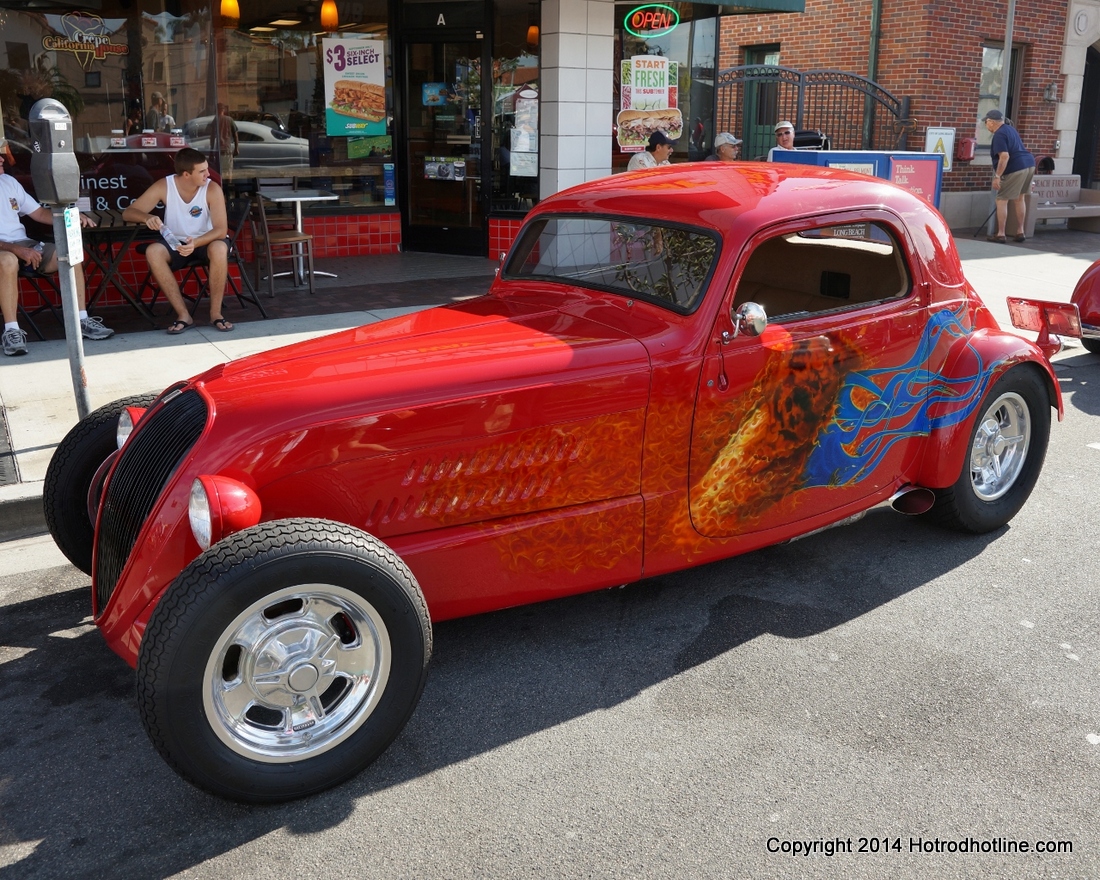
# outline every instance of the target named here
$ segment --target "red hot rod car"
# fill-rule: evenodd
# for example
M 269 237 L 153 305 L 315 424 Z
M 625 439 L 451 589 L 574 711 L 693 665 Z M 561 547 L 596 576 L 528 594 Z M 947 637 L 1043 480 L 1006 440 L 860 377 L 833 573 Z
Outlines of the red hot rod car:
M 965 279 L 946 223 L 928 204 L 889 183 L 841 171 L 788 165 L 702 163 L 607 177 L 557 194 L 533 209 L 487 295 L 226 363 L 153 397 L 122 400 L 88 415 L 63 441 L 51 462 L 45 488 L 46 515 L 57 543 L 76 565 L 91 574 L 94 620 L 111 647 L 135 668 L 142 723 L 159 751 L 180 774 L 209 791 L 243 801 L 274 801 L 315 793 L 359 773 L 398 735 L 419 700 L 431 651 L 431 622 L 608 587 L 738 554 L 839 524 L 885 503 L 973 533 L 996 529 L 1012 519 L 1032 490 L 1045 457 L 1053 408 L 1061 417 L 1061 395 L 1047 359 L 1034 343 L 1001 330 Z

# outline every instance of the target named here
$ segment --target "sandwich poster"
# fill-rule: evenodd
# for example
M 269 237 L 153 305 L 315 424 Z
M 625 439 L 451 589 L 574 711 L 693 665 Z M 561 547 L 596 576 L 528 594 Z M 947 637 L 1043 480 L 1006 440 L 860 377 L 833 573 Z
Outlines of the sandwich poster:
M 678 64 L 665 57 L 646 55 L 622 59 L 620 71 L 620 110 L 616 119 L 618 147 L 624 152 L 636 152 L 644 149 L 651 134 L 660 129 L 674 140 L 680 138 L 683 132 L 683 118 L 678 106 Z
M 333 136 L 386 135 L 386 121 L 384 42 L 371 40 L 350 40 L 323 38 L 322 45 L 325 98 L 326 135 Z

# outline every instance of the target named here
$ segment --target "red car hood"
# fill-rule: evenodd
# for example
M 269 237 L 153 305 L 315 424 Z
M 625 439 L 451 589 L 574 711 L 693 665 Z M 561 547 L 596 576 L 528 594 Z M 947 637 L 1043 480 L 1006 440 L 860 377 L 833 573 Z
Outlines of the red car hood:
M 209 441 L 200 443 L 199 466 L 244 470 L 259 484 L 287 472 L 321 465 L 318 456 L 385 454 L 429 444 L 519 430 L 646 407 L 649 387 L 649 359 L 643 344 L 627 334 L 589 319 L 542 306 L 483 296 L 461 305 L 430 309 L 234 361 L 196 377 L 213 403 L 214 418 Z

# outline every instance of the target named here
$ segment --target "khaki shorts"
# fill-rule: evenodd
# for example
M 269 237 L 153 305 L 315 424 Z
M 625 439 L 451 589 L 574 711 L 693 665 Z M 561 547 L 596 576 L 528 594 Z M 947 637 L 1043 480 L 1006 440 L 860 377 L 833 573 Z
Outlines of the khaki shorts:
M 19 246 L 34 249 L 39 249 L 42 255 L 42 259 L 39 265 L 40 268 L 49 265 L 55 254 L 56 250 L 54 243 L 41 243 L 31 239 L 25 239 L 13 243 Z M 52 271 L 56 271 L 56 266 Z
M 1002 178 L 1000 188 L 996 192 L 996 200 L 1013 200 L 1030 191 L 1031 182 L 1036 168 L 1032 166 L 1009 174 Z

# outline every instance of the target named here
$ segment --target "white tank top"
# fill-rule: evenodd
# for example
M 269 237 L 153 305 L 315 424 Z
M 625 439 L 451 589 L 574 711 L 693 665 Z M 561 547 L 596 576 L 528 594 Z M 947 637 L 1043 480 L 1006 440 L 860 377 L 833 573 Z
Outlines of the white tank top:
M 164 224 L 179 237 L 195 239 L 212 230 L 213 226 L 207 201 L 208 180 L 197 191 L 190 202 L 184 202 L 175 185 L 174 175 L 169 175 L 166 179 L 167 193 Z

